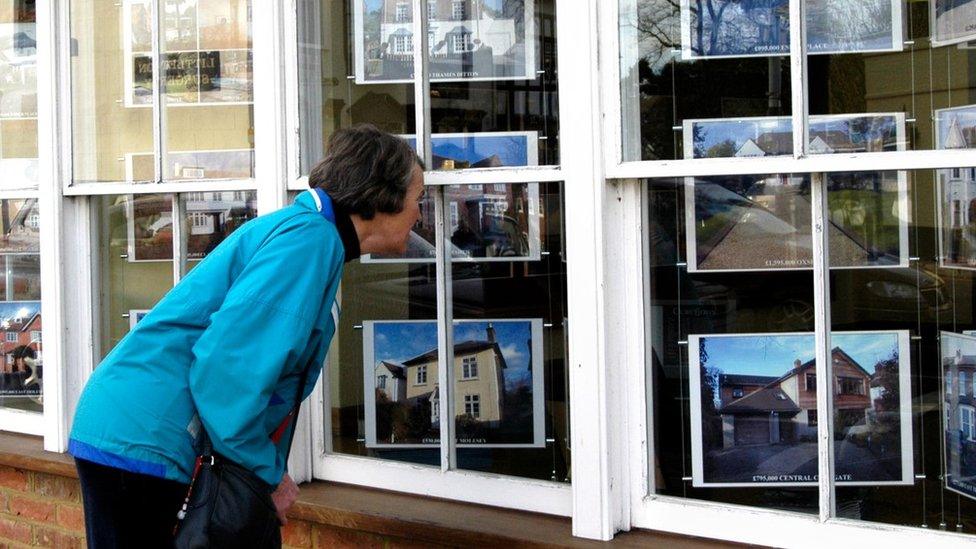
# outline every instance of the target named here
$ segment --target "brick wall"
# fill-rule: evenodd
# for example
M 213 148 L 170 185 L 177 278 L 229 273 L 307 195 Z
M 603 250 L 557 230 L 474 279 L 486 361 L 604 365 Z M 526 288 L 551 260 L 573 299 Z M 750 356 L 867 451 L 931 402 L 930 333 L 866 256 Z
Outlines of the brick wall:
M 76 479 L 0 465 L 0 547 L 26 547 L 31 546 L 65 548 L 84 547 L 84 522 L 80 496 L 80 487 Z
M 0 465 L 0 548 L 50 547 L 61 549 L 85 548 L 84 533 L 84 521 L 78 479 Z M 416 547 L 432 547 L 429 543 L 421 544 L 406 540 L 297 520 L 292 520 L 281 530 L 285 547 L 300 549 L 337 548 L 361 548 L 406 549 Z

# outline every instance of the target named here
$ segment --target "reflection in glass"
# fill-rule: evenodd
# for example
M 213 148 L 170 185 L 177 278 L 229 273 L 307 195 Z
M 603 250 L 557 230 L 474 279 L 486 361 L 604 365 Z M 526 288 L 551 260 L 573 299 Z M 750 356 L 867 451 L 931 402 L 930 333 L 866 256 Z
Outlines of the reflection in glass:
M 432 0 L 427 5 L 431 81 L 482 80 L 534 80 L 536 46 L 534 42 L 536 17 L 533 0 L 478 0 L 474 1 Z M 407 2 L 384 2 L 377 0 L 354 0 L 356 83 L 413 81 L 413 55 L 414 41 L 411 7 Z
M 493 255 L 478 253 L 468 260 L 455 260 L 452 274 L 454 329 L 454 419 L 458 442 L 458 467 L 462 469 L 561 482 L 570 480 L 571 455 L 568 445 L 568 401 L 565 334 L 567 313 L 563 240 L 563 203 L 560 183 L 468 185 L 447 189 L 450 199 L 473 197 L 477 205 L 496 192 L 510 195 L 505 210 L 494 210 L 484 232 L 472 231 L 462 225 L 476 220 L 485 213 L 467 198 L 467 207 L 460 209 L 458 228 L 452 230 L 451 241 L 458 250 L 498 247 L 508 250 L 514 242 L 527 242 L 538 254 Z M 519 198 L 527 190 L 537 195 L 519 206 Z
M 0 353 L 2 357 L 0 364 L 0 407 L 36 412 L 43 412 L 43 363 L 41 334 L 42 326 L 39 301 L 23 301 L 19 302 L 0 302 Z
M 451 253 L 455 261 L 493 261 L 538 260 L 540 256 L 539 184 L 487 184 L 483 185 L 452 185 L 446 189 L 452 248 Z M 411 233 L 405 256 L 392 257 L 377 255 L 365 255 L 362 262 L 433 262 L 436 256 L 435 239 L 436 221 L 432 196 L 428 192 L 421 205 L 421 217 Z
M 815 439 L 811 439 L 817 420 L 815 397 L 804 390 L 808 372 L 816 375 L 812 351 L 814 319 L 812 271 L 767 267 L 766 262 L 785 260 L 783 245 L 793 243 L 798 258 L 810 250 L 809 184 L 802 178 L 756 177 L 741 188 L 734 177 L 720 183 L 688 182 L 681 178 L 647 181 L 647 232 L 650 354 L 648 365 L 650 410 L 655 436 L 650 475 L 659 494 L 817 514 L 817 491 L 806 487 L 816 480 L 818 465 Z M 744 272 L 743 265 L 729 265 L 721 272 L 694 272 L 695 256 L 687 243 L 696 239 L 696 229 L 716 234 L 726 232 L 714 221 L 694 217 L 710 210 L 739 220 L 743 237 L 714 247 L 734 246 L 755 271 Z M 702 209 L 698 196 L 715 201 Z M 784 243 L 778 248 L 767 248 L 773 243 Z
M 98 274 L 101 318 L 96 359 L 103 358 L 127 332 L 139 313 L 149 310 L 173 285 L 172 243 L 173 195 L 146 195 L 100 196 L 93 204 L 93 217 L 96 230 L 94 266 Z
M 253 178 L 253 164 L 247 152 L 253 150 L 253 68 L 250 37 L 251 3 L 247 0 L 158 0 L 164 17 L 163 50 L 159 53 L 165 103 L 165 136 L 153 136 L 153 57 L 151 0 L 126 0 L 118 4 L 81 0 L 71 4 L 72 43 L 78 43 L 78 51 L 72 55 L 73 167 L 75 182 L 110 181 L 145 182 L 158 180 L 152 157 L 155 139 L 166 139 L 166 151 L 177 156 L 163 161 L 163 180 Z M 212 169 L 213 160 L 202 161 L 203 169 L 182 173 L 178 166 L 188 165 L 184 155 L 198 153 L 227 155 Z M 199 158 L 188 163 L 192 167 L 201 167 Z
M 3 186 L 17 188 L 37 185 L 37 43 L 35 11 L 34 2 L 8 2 L 0 4 L 0 167 L 4 172 Z
M 41 305 L 40 252 L 39 240 L 40 222 L 36 198 L 0 200 L 0 268 L 2 272 L 0 279 L 0 406 L 36 412 L 43 411 L 43 373 Z
M 812 268 L 810 177 L 806 175 L 759 175 L 694 178 L 688 178 L 685 184 L 687 241 L 690 272 Z M 903 172 L 840 172 L 827 175 L 828 208 L 830 212 L 830 232 L 829 247 L 833 268 L 859 268 L 908 264 L 908 194 L 907 175 Z
M 552 0 L 454 2 L 439 0 L 428 3 L 431 26 L 431 60 L 434 82 L 429 103 L 437 148 L 435 169 L 558 163 L 558 110 L 555 56 L 555 12 Z M 351 3 L 337 0 L 320 0 L 299 4 L 299 65 L 302 141 L 301 170 L 304 175 L 322 157 L 325 144 L 335 129 L 368 122 L 394 134 L 408 135 L 414 132 L 412 54 L 412 16 L 409 2 L 352 1 L 353 14 L 346 13 Z M 505 148 L 514 148 L 515 155 L 505 154 Z
M 409 359 L 437 348 L 436 327 L 436 281 L 434 265 L 391 262 L 381 264 L 353 261 L 345 265 L 340 293 L 342 312 L 330 352 L 329 384 L 331 408 L 331 443 L 333 452 L 432 465 L 440 465 L 439 420 L 433 416 L 437 409 L 431 397 L 432 389 L 437 382 L 436 372 L 418 363 L 408 372 L 405 364 Z
M 257 194 L 253 191 L 221 191 L 219 192 L 205 192 L 185 193 L 180 196 L 185 213 L 184 224 L 184 235 L 189 269 L 197 263 L 204 258 L 235 230 L 248 221 L 257 217 Z

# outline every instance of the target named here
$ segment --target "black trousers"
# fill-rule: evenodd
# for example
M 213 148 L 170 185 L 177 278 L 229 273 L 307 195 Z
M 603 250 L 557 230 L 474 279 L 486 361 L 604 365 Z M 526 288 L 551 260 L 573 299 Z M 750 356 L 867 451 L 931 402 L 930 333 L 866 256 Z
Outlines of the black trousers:
M 181 483 L 148 475 L 134 473 L 76 458 L 76 466 L 80 479 L 84 508 L 87 540 L 89 549 L 144 548 L 171 548 L 173 541 L 173 529 L 177 520 L 176 516 L 183 503 L 188 487 Z

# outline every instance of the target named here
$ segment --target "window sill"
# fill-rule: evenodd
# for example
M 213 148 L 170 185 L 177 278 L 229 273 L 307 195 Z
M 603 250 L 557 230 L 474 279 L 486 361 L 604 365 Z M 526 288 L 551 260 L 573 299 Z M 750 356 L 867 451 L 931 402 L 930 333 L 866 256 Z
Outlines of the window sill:
M 612 542 L 597 542 L 572 537 L 571 520 L 564 518 L 462 503 L 329 482 L 315 481 L 302 485 L 299 499 L 289 514 L 293 524 L 307 523 L 306 528 L 323 527 L 334 532 L 346 532 L 345 539 L 366 540 L 362 536 L 399 542 L 390 545 L 404 546 L 410 543 L 427 546 L 431 544 L 457 546 L 594 547 L 610 545 L 622 547 L 666 546 L 675 549 L 687 549 L 707 547 L 736 547 L 740 545 L 642 530 L 618 534 Z M 41 438 L 0 431 L 0 465 L 36 472 L 77 478 L 72 458 L 68 455 L 43 451 Z

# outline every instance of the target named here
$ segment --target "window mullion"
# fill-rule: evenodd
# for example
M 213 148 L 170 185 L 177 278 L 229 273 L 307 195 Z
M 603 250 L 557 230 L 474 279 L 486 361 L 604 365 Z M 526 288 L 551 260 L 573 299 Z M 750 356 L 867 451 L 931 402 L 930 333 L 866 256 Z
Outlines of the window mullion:
M 416 148 L 419 156 L 423 159 L 429 170 L 432 168 L 431 131 L 431 115 L 429 107 L 430 90 L 428 36 L 429 20 L 421 15 L 426 15 L 426 0 L 412 0 L 413 19 L 412 23 L 413 35 L 419 39 L 414 40 L 413 57 L 414 81 L 414 97 Z
M 186 271 L 187 237 L 188 235 L 187 230 L 185 210 L 185 203 L 178 194 L 171 195 L 172 205 L 172 235 L 173 259 L 173 282 L 174 286 L 179 283 Z
M 806 0 L 790 0 L 790 17 L 789 21 L 790 37 L 791 91 L 793 142 L 793 158 L 802 158 L 806 156 L 808 145 L 808 128 L 809 124 L 808 109 L 808 96 L 806 82 L 807 77 L 806 10 Z
M 438 361 L 438 376 L 436 393 L 438 397 L 440 434 L 440 462 L 442 471 L 448 471 L 456 467 L 456 443 L 454 435 L 454 421 L 453 366 L 454 362 L 451 266 L 451 254 L 449 250 L 450 232 L 445 223 L 447 207 L 444 187 L 430 189 L 434 194 L 435 209 L 436 281 Z M 429 21 L 427 15 L 426 0 L 412 0 L 414 96 L 416 148 L 428 169 L 432 169 L 431 118 L 429 105 L 430 91 L 428 34 Z
M 829 246 L 829 234 L 826 221 L 827 203 L 826 177 L 821 174 L 811 174 L 812 231 L 813 243 L 815 338 L 815 361 L 817 373 L 816 381 L 818 420 L 817 431 L 818 441 L 819 515 L 821 521 L 826 521 L 835 516 L 834 479 L 833 411 L 834 379 L 830 337 L 831 330 L 829 260 L 827 253 Z
M 453 317 L 452 274 L 452 255 L 450 251 L 450 229 L 445 186 L 428 190 L 434 193 L 435 206 L 437 318 L 438 360 L 438 376 L 436 393 L 438 397 L 440 434 L 441 468 L 444 472 L 456 468 L 455 416 L 454 371 Z
M 165 113 L 162 88 L 164 80 L 162 76 L 164 69 L 163 55 L 165 39 L 165 19 L 160 0 L 151 0 L 151 7 L 153 19 L 152 30 L 152 59 L 154 64 L 152 74 L 153 102 L 152 100 L 153 118 L 154 172 L 155 182 L 160 183 L 166 180 L 165 165 L 166 144 L 165 139 L 166 134 Z

